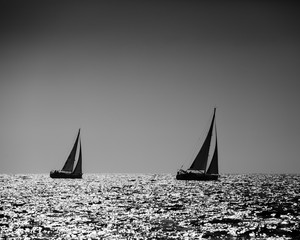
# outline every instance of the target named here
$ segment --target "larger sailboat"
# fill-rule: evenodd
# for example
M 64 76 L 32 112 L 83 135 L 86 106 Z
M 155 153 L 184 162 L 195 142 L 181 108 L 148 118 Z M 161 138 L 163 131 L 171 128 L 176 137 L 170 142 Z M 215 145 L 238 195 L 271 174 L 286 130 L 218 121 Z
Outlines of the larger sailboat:
M 215 120 L 216 108 L 214 109 L 212 120 L 208 133 L 204 142 L 198 154 L 191 165 L 189 169 L 187 170 L 180 169 L 177 173 L 176 178 L 178 180 L 195 180 L 202 181 L 213 180 L 217 180 L 219 176 L 218 165 L 218 151 L 217 138 L 216 125 Z M 207 164 L 209 157 L 210 148 L 212 139 L 213 131 L 215 128 L 215 147 L 214 152 L 209 166 L 207 169 Z
M 79 130 L 74 145 L 62 169 L 63 170 L 52 170 L 50 173 L 50 177 L 53 178 L 82 178 L 82 152 L 81 147 L 80 132 L 80 128 Z M 79 144 L 79 154 L 77 163 L 75 168 L 73 169 L 75 161 L 76 154 L 78 146 Z

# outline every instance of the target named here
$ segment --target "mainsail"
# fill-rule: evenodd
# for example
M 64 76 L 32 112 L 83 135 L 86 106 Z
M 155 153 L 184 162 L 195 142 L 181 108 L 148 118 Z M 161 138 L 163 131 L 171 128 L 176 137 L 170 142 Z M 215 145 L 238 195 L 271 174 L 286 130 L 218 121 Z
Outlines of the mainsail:
M 78 160 L 77 164 L 73 172 L 73 174 L 82 174 L 82 153 L 81 144 L 81 140 L 80 142 L 80 148 Z
M 80 133 L 80 129 L 79 129 L 77 137 L 73 147 L 62 169 L 62 171 L 71 172 L 73 171 L 73 168 L 75 160 L 76 153 L 79 139 Z
M 198 154 L 192 164 L 189 170 L 201 170 L 205 172 L 206 170 L 210 146 L 212 135 L 215 119 L 215 113 L 216 109 L 214 109 L 214 111 L 212 121 L 206 138 Z
M 219 174 L 218 169 L 218 153 L 217 140 L 216 138 L 216 143 L 214 153 L 209 167 L 207 171 L 208 174 Z

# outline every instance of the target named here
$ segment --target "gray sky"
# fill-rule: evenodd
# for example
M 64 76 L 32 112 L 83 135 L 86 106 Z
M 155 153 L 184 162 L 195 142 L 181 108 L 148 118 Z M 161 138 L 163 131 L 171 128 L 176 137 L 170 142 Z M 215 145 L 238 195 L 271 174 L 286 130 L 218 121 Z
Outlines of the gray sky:
M 208 129 L 213 109 L 217 105 L 217 120 L 220 166 L 220 173 L 300 173 L 299 149 L 300 127 L 299 93 L 300 59 L 300 26 L 298 6 L 288 1 L 138 1 L 27 1 L 1 0 L 0 13 L 0 173 L 47 173 L 52 169 L 60 169 L 69 153 L 79 128 L 82 128 L 83 167 L 84 173 L 111 172 L 146 173 L 175 173 L 183 164 L 186 169 L 197 153 Z

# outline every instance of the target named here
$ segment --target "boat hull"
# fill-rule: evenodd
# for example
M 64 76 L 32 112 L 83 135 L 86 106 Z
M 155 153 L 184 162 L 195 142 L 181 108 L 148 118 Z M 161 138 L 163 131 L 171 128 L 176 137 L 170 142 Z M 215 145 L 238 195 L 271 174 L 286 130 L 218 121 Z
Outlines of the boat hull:
M 178 180 L 187 180 L 204 181 L 211 181 L 218 180 L 219 175 L 217 174 L 212 174 L 198 173 L 187 172 L 183 173 L 177 173 L 176 178 Z
M 51 178 L 67 178 L 76 179 L 80 179 L 82 178 L 82 174 L 78 174 L 68 173 L 57 171 L 53 171 L 55 172 L 51 172 L 50 175 Z

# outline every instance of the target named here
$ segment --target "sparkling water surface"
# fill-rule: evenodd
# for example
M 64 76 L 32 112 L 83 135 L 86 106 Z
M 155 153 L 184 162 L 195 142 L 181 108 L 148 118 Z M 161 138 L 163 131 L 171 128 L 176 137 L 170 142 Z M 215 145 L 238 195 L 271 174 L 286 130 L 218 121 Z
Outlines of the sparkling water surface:
M 277 174 L 269 175 L 260 174 L 242 175 L 222 175 L 219 181 L 204 182 L 175 180 L 175 176 L 170 174 L 84 174 L 82 179 L 51 179 L 48 174 L 7 175 L 1 174 L 0 179 L 0 238 L 17 239 L 300 239 L 300 190 L 299 185 L 300 175 Z

